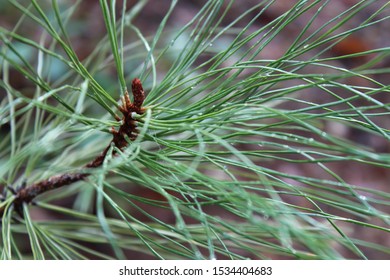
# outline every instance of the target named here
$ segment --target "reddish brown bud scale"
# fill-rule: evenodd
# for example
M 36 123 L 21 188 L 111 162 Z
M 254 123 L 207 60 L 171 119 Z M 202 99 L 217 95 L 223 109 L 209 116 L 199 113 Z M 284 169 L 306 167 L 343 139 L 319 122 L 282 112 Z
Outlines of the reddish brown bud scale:
M 142 105 L 144 101 L 145 97 L 145 96 L 141 81 L 137 78 L 135 78 L 132 83 L 132 90 L 134 98 L 134 100 L 133 105 L 137 112 L 137 113 L 141 113 L 142 111 Z

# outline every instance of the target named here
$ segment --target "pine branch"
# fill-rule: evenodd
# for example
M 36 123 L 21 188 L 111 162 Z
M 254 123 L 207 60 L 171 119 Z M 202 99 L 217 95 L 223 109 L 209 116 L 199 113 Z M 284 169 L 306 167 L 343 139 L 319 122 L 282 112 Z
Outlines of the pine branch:
M 137 78 L 135 78 L 132 83 L 132 91 L 134 98 L 134 103 L 131 102 L 127 90 L 122 98 L 122 105 L 118 106 L 118 108 L 123 114 L 122 118 L 116 115 L 116 119 L 122 123 L 118 130 L 112 129 L 113 138 L 109 145 L 104 149 L 102 153 L 93 160 L 84 166 L 81 170 L 100 167 L 103 163 L 112 144 L 120 150 L 124 149 L 128 145 L 127 137 L 131 140 L 135 140 L 138 133 L 136 121 L 133 116 L 135 112 L 137 114 L 143 114 L 145 109 L 142 106 L 145 96 L 141 81 Z M 16 190 L 13 190 L 15 197 L 13 203 L 16 210 L 20 213 L 22 213 L 21 208 L 24 203 L 31 203 L 34 198 L 48 191 L 62 187 L 84 179 L 90 175 L 90 173 L 81 171 L 76 173 L 67 173 L 53 176 L 45 180 L 26 186 L 24 186 Z M 3 214 L 5 208 L 0 208 L 0 219 Z

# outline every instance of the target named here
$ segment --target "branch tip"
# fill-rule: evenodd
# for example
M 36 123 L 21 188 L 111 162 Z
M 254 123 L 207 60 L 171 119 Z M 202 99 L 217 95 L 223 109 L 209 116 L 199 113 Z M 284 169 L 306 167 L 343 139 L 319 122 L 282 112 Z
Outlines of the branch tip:
M 145 93 L 143 89 L 141 81 L 136 77 L 132 82 L 132 91 L 134 98 L 134 102 L 132 104 L 127 89 L 121 99 L 122 104 L 117 107 L 122 114 L 122 118 L 117 115 L 113 116 L 116 120 L 122 122 L 117 131 L 113 126 L 110 130 L 113 138 L 108 146 L 104 149 L 102 153 L 93 160 L 84 166 L 84 168 L 96 168 L 102 165 L 111 146 L 112 145 L 116 146 L 119 150 L 123 150 L 128 144 L 127 138 L 134 141 L 138 135 L 138 132 L 136 118 L 143 114 L 146 109 L 142 107 L 145 97 Z M 62 187 L 62 186 L 69 185 L 75 182 L 83 180 L 91 174 L 88 171 L 84 172 L 81 169 L 80 172 L 74 173 L 67 173 L 53 176 L 47 179 L 28 186 L 24 183 L 18 188 L 7 187 L 7 189 L 11 191 L 15 197 L 13 202 L 14 208 L 19 214 L 24 203 L 31 203 L 34 198 L 39 195 L 50 190 Z M 0 220 L 4 211 L 4 207 L 0 209 Z M 4 200 L 6 196 L 0 196 L 0 201 Z

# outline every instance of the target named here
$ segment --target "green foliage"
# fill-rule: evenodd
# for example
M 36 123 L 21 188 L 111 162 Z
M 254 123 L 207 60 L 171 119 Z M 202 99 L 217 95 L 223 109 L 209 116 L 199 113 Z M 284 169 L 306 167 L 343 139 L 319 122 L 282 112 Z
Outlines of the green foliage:
M 11 10 L 21 17 L 12 29 L 0 27 L 1 44 L 0 163 L 0 185 L 17 187 L 27 180 L 27 185 L 59 174 L 75 171 L 98 155 L 111 140 L 110 128 L 120 126 L 115 119 L 119 98 L 133 78 L 140 77 L 147 92 L 146 113 L 138 118 L 139 136 L 119 156 L 107 157 L 102 167 L 95 170 L 87 180 L 49 192 L 35 199 L 36 205 L 23 205 L 23 219 L 13 211 L 13 195 L 9 192 L 0 205 L 5 210 L 2 217 L 1 254 L 2 259 L 98 259 L 150 257 L 159 259 L 274 258 L 313 259 L 370 258 L 374 253 L 389 257 L 390 249 L 384 242 L 366 238 L 371 234 L 389 237 L 389 190 L 358 185 L 353 178 L 361 170 L 372 168 L 388 172 L 390 155 L 358 142 L 337 131 L 352 129 L 389 144 L 390 135 L 388 120 L 390 105 L 383 96 L 389 93 L 389 86 L 378 77 L 390 71 L 378 63 L 388 58 L 390 51 L 388 47 L 330 56 L 328 51 L 349 36 L 389 20 L 388 3 L 380 7 L 376 1 L 361 1 L 319 25 L 318 20 L 331 1 L 298 1 L 288 10 L 259 26 L 258 22 L 276 1 L 263 1 L 235 17 L 230 16 L 236 1 L 208 0 L 184 26 L 171 26 L 170 21 L 181 1 L 172 1 L 151 36 L 135 23 L 152 1 L 140 1 L 133 7 L 119 10 L 115 1 L 100 1 L 101 17 L 107 34 L 94 34 L 100 40 L 85 58 L 79 58 L 72 35 L 84 26 L 72 20 L 81 3 L 26 1 L 9 0 Z M 262 55 L 298 21 L 305 21 L 297 38 L 292 38 L 288 48 L 275 60 Z M 365 61 L 354 67 L 347 67 L 341 62 L 355 60 Z M 14 83 L 13 75 L 23 78 L 25 87 Z M 356 20 L 362 13 L 373 12 L 361 21 Z M 359 236 L 354 233 L 363 230 L 369 234 Z

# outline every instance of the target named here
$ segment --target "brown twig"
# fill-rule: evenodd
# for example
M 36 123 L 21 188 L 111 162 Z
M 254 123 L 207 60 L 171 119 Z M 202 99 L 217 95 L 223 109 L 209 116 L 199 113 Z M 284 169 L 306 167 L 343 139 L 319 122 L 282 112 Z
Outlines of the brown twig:
M 101 154 L 83 167 L 85 168 L 96 168 L 102 165 L 112 143 L 119 149 L 121 150 L 126 147 L 128 143 L 126 137 L 131 140 L 135 140 L 138 133 L 136 121 L 133 117 L 133 113 L 142 114 L 145 110 L 142 106 L 145 96 L 141 81 L 137 78 L 135 78 L 132 83 L 132 91 L 134 98 L 134 103 L 131 102 L 127 90 L 122 98 L 122 104 L 117 107 L 123 114 L 122 118 L 116 116 L 116 119 L 122 123 L 118 130 L 112 129 L 113 139 Z M 53 176 L 45 180 L 15 190 L 15 198 L 13 202 L 15 208 L 20 214 L 23 203 L 29 203 L 37 196 L 48 191 L 62 187 L 84 179 L 91 174 L 87 172 L 78 172 L 76 173 L 67 173 Z M 0 208 L 0 219 L 1 219 L 4 209 Z

